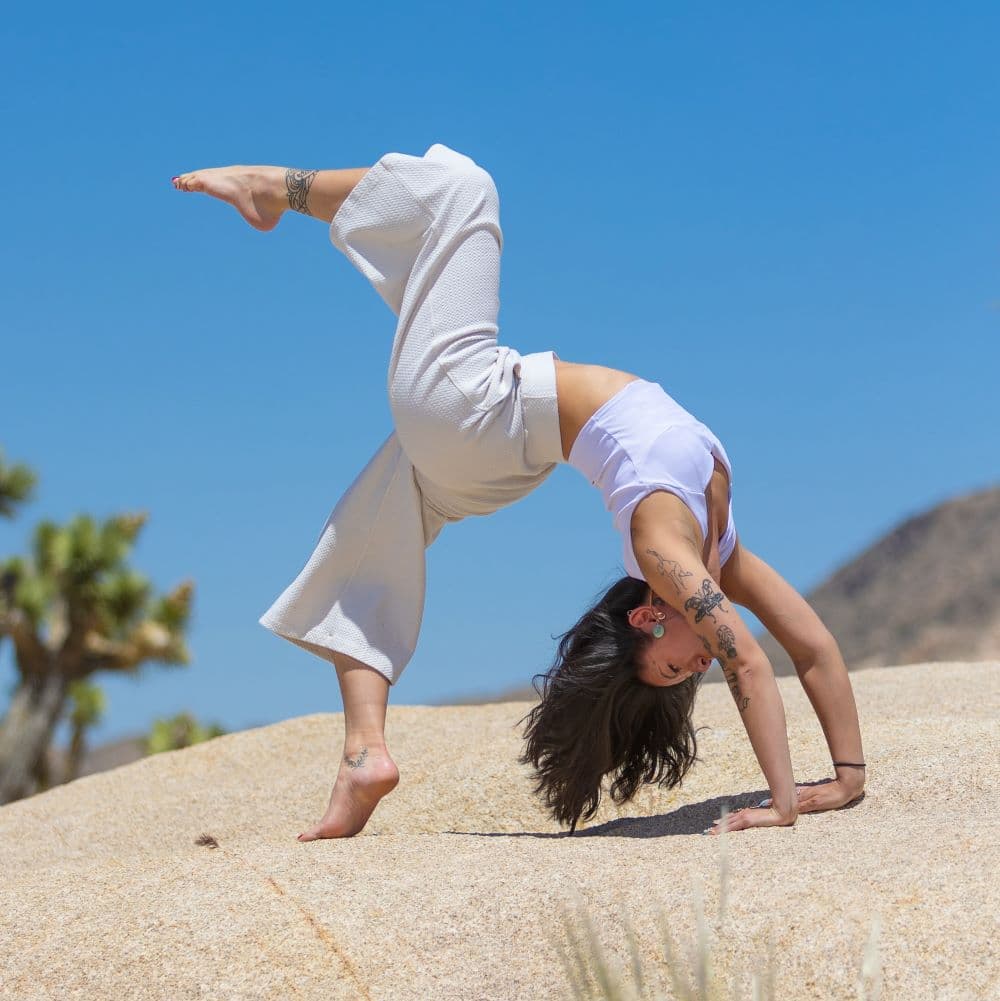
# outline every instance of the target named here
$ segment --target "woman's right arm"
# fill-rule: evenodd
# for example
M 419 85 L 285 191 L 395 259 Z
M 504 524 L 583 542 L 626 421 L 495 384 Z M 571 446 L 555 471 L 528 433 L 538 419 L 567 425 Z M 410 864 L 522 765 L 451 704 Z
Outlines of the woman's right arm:
M 721 582 L 727 595 L 753 613 L 789 655 L 804 689 L 820 721 L 833 761 L 864 762 L 858 713 L 847 669 L 835 639 L 806 600 L 770 566 L 739 543 L 722 569 Z M 858 768 L 835 767 L 837 783 L 844 791 L 843 803 L 857 797 L 865 786 L 866 770 Z M 808 802 L 801 802 L 801 808 L 808 810 Z M 833 790 L 824 793 L 825 800 Z

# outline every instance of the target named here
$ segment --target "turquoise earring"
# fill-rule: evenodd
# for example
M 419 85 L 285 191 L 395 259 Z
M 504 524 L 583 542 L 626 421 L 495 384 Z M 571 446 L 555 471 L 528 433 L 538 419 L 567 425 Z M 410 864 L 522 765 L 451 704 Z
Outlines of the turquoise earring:
M 665 630 L 663 624 L 657 623 L 653 626 L 652 632 L 655 638 L 661 638 L 664 634 Z

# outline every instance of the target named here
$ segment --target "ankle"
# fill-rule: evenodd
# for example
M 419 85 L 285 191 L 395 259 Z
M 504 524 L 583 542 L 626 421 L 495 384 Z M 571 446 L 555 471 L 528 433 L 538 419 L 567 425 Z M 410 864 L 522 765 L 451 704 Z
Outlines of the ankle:
M 367 786 L 371 784 L 393 786 L 398 782 L 399 772 L 384 743 L 377 746 L 365 742 L 355 751 L 345 749 L 341 759 L 338 775 L 338 781 L 346 781 L 351 784 Z
M 362 735 L 350 734 L 345 737 L 342 760 L 346 761 L 349 758 L 354 759 L 361 755 L 368 758 L 389 756 L 387 746 L 383 735 Z
M 310 201 L 310 192 L 318 171 L 314 169 L 289 168 L 282 168 L 279 193 L 284 207 L 308 216 L 314 215 L 313 206 Z
M 288 210 L 287 192 L 284 179 L 285 173 L 284 168 L 269 166 L 256 167 L 256 176 L 253 183 L 255 189 L 263 198 L 269 209 L 280 214 Z

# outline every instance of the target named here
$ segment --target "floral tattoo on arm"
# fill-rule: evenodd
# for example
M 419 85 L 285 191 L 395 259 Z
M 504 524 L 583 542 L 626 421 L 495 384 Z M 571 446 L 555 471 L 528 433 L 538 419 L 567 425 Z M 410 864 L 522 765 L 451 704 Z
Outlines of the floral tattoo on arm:
M 725 678 L 738 710 L 742 716 L 750 703 L 750 698 L 741 694 L 738 677 L 734 669 L 730 666 L 729 662 L 737 657 L 736 641 L 735 632 L 728 625 L 722 625 L 716 631 L 719 647 L 718 652 L 713 651 L 711 644 L 705 637 L 701 637 L 702 644 L 708 656 L 714 656 L 719 662 Z M 700 601 L 699 597 L 690 601 Z M 712 607 L 716 606 L 719 602 L 715 602 Z
M 737 651 L 735 645 L 735 632 L 728 626 L 724 625 L 718 628 L 716 635 L 719 641 L 720 648 L 728 658 L 732 659 L 737 657 Z

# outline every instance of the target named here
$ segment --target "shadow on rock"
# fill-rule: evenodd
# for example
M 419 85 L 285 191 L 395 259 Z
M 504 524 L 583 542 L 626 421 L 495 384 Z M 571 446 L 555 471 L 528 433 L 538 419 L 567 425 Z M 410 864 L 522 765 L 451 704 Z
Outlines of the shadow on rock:
M 746 806 L 755 805 L 769 793 L 765 790 L 759 793 L 717 797 L 695 804 L 682 807 L 669 813 L 644 817 L 630 817 L 618 818 L 590 828 L 578 829 L 571 835 L 569 831 L 555 832 L 492 832 L 450 830 L 442 833 L 487 837 L 579 838 L 586 837 L 619 837 L 650 838 L 677 835 L 699 834 L 718 817 L 724 804 L 728 806 L 731 812 Z
M 757 807 L 761 801 L 770 797 L 770 790 L 764 789 L 755 792 L 716 797 L 682 807 L 669 813 L 643 817 L 628 817 L 618 818 L 590 828 L 579 829 L 571 835 L 569 831 L 553 832 L 493 832 L 449 830 L 441 833 L 471 836 L 507 838 L 526 837 L 538 838 L 599 837 L 652 838 L 681 835 L 700 835 L 721 817 L 723 808 L 735 812 L 746 807 Z M 827 778 L 814 782 L 798 782 L 798 786 L 804 787 L 824 784 L 833 780 Z M 838 810 L 852 809 L 864 800 L 863 792 L 859 797 Z M 811 814 L 831 811 L 810 811 Z

